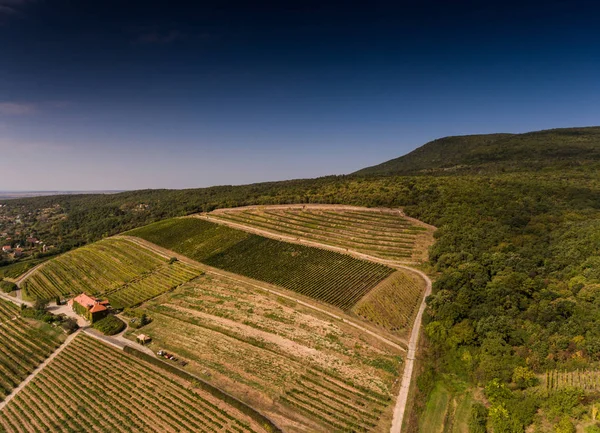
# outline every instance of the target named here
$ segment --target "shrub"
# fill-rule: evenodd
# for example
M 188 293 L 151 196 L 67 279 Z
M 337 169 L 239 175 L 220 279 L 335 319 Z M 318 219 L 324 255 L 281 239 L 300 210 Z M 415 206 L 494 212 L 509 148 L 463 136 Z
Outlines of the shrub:
M 483 404 L 479 403 L 474 403 L 471 412 L 469 422 L 469 433 L 486 433 L 486 427 L 488 415 L 487 408 Z
M 114 315 L 110 315 L 96 322 L 92 325 L 94 329 L 96 329 L 101 332 L 105 335 L 114 335 L 119 333 L 124 330 L 126 326 L 124 322 L 115 316 Z
M 9 293 L 18 289 L 17 285 L 14 283 L 4 280 L 0 280 L 0 290 L 5 293 Z
M 63 329 L 67 334 L 71 334 L 76 331 L 79 327 L 76 320 L 73 318 L 67 318 L 60 324 Z

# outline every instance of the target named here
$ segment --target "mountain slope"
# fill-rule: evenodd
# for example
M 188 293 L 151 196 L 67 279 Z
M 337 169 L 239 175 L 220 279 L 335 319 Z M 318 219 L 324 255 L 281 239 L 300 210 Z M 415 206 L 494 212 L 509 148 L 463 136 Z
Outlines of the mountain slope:
M 575 166 L 600 161 L 600 127 L 586 127 L 545 130 L 520 134 L 498 134 L 454 136 L 434 140 L 403 156 L 383 163 L 357 171 L 355 175 L 381 175 L 477 171 L 497 171 L 542 168 L 552 166 Z

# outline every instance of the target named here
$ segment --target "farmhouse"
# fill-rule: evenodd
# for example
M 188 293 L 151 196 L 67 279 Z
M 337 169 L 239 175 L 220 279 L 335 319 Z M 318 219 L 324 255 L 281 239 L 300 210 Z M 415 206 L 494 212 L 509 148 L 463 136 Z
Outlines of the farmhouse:
M 84 317 L 93 323 L 107 316 L 109 303 L 107 300 L 103 300 L 91 297 L 84 293 L 83 293 L 68 301 L 68 305 L 78 314 Z

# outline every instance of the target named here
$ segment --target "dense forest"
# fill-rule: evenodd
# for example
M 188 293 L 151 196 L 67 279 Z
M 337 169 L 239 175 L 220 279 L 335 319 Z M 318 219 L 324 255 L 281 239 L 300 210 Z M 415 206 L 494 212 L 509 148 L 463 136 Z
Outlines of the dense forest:
M 600 360 L 600 157 L 600 127 L 528 134 L 463 137 L 464 149 L 460 145 L 461 137 L 434 141 L 381 170 L 371 169 L 349 176 L 335 176 L 316 179 L 174 191 L 164 190 L 140 191 L 109 195 L 61 196 L 5 201 L 7 207 L 25 212 L 29 209 L 59 205 L 67 217 L 47 229 L 64 245 L 75 246 L 157 220 L 216 208 L 255 204 L 304 203 L 337 203 L 367 206 L 403 206 L 407 214 L 437 226 L 436 241 L 430 252 L 431 271 L 435 278 L 434 292 L 429 300 L 424 326 L 428 342 L 419 382 L 422 401 L 438 379 L 449 376 L 483 390 L 482 405 L 473 406 L 471 425 L 472 432 L 524 432 L 532 423 L 538 431 L 573 432 L 573 424 L 585 419 L 599 395 L 576 387 L 550 391 L 538 385 L 550 370 L 583 371 L 597 367 Z M 435 164 L 441 169 L 447 141 L 453 142 L 447 149 L 449 164 L 459 170 L 431 170 Z M 409 161 L 415 164 L 412 176 L 401 175 Z

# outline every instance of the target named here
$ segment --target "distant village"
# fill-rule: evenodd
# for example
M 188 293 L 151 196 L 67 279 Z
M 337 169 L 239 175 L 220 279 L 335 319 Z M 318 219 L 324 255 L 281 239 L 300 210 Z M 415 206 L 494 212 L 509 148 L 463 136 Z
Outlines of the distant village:
M 0 262 L 10 262 L 28 257 L 51 252 L 55 247 L 54 243 L 52 239 L 46 239 L 51 226 L 56 220 L 65 218 L 59 205 L 28 212 L 21 213 L 19 208 L 12 208 L 6 204 L 0 204 Z M 46 234 L 43 238 L 40 232 Z

